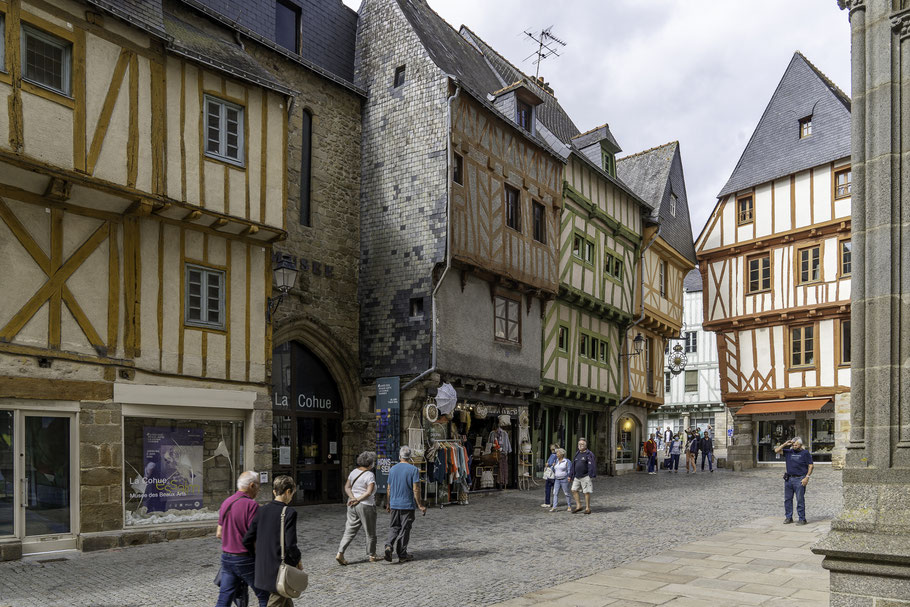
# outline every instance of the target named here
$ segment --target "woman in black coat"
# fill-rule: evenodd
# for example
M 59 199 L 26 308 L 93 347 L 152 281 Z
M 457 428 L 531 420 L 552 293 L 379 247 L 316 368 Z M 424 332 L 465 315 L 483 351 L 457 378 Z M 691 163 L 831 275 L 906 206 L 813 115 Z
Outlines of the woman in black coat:
M 290 503 L 296 490 L 296 484 L 290 476 L 280 475 L 273 480 L 273 494 L 275 498 L 272 502 L 260 507 L 243 539 L 243 544 L 255 558 L 255 586 L 270 593 L 268 607 L 293 607 L 293 599 L 283 597 L 276 592 L 276 582 L 280 561 L 280 531 L 282 510 Z M 288 506 L 285 516 L 284 532 L 285 542 L 285 563 L 302 570 L 301 553 L 297 545 L 296 523 L 297 511 Z

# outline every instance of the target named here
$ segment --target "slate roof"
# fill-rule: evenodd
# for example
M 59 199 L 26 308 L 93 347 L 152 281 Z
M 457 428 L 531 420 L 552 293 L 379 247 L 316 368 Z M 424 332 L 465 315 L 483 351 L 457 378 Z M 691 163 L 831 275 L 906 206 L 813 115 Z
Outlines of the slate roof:
M 89 4 L 108 12 L 160 38 L 166 38 L 161 0 L 86 0 Z
M 495 75 L 497 79 L 501 84 L 487 92 L 491 93 L 514 82 L 524 80 L 530 88 L 536 92 L 544 102 L 536 108 L 536 118 L 561 141 L 566 145 L 570 147 L 572 138 L 579 134 L 579 130 L 559 103 L 554 95 L 539 85 L 535 79 L 525 74 L 501 55 L 466 26 L 462 25 L 459 31 L 460 37 L 469 42 L 481 55 L 484 62 Z
M 504 116 L 490 101 L 488 96 L 510 84 L 515 81 L 505 82 L 500 79 L 477 48 L 473 46 L 427 4 L 426 0 L 397 0 L 400 9 L 435 64 L 445 73 L 455 78 L 466 91 L 491 111 L 504 118 L 526 137 L 559 158 L 565 158 L 538 136 L 520 129 L 514 121 Z
M 720 192 L 718 198 L 794 173 L 849 156 L 851 152 L 851 99 L 797 50 L 792 58 L 729 179 Z M 799 119 L 812 115 L 812 135 L 799 139 Z
M 687 292 L 699 292 L 703 290 L 703 284 L 702 275 L 699 269 L 697 268 L 689 272 L 684 279 L 684 290 Z
M 288 88 L 272 76 L 270 72 L 239 47 L 233 40 L 219 38 L 197 28 L 169 13 L 164 13 L 164 27 L 170 39 L 169 50 L 233 75 L 238 78 L 290 95 L 297 93 Z
M 607 123 L 575 136 L 571 141 L 577 148 L 582 149 L 600 141 L 606 140 L 609 145 L 615 150 L 614 153 L 621 151 L 621 148 L 616 141 L 611 132 Z
M 618 176 L 635 192 L 654 208 L 650 218 L 661 225 L 661 237 L 673 248 L 692 263 L 696 262 L 681 156 L 678 142 L 675 141 L 619 159 L 616 163 Z M 677 198 L 675 215 L 671 213 L 670 197 L 675 194 Z

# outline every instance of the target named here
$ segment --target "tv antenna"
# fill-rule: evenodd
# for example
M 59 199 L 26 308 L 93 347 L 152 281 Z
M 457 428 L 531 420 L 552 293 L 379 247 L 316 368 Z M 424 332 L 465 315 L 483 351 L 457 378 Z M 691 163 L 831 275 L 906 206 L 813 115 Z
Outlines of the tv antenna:
M 533 63 L 537 65 L 535 78 L 539 77 L 540 63 L 545 59 L 551 56 L 560 56 L 558 49 L 568 44 L 552 34 L 553 24 L 537 33 L 533 33 L 526 30 L 524 32 L 528 37 L 538 45 L 538 49 L 525 58 L 525 62 L 532 57 L 537 56 Z

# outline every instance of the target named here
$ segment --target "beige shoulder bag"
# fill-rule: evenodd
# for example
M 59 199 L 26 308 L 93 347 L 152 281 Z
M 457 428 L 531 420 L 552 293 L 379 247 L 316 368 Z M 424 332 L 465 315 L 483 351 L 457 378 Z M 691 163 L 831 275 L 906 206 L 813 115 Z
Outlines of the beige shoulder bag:
M 276 583 L 276 589 L 278 594 L 286 598 L 297 598 L 308 587 L 308 575 L 303 571 L 285 563 L 285 518 L 287 507 L 286 505 L 282 511 L 281 515 L 280 534 L 281 558 Z

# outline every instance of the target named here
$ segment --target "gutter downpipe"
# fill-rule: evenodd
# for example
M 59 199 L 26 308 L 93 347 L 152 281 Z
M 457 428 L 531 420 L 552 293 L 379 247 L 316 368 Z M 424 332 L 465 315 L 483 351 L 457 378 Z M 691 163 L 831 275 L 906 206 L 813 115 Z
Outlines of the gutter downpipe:
M 645 315 L 644 311 L 643 296 L 643 266 L 645 253 L 648 249 L 657 239 L 660 235 L 662 229 L 662 225 L 658 223 L 658 228 L 651 240 L 645 245 L 640 254 L 640 260 L 639 269 L 640 273 L 639 288 L 639 300 L 641 307 L 641 312 L 638 318 L 624 330 L 624 342 L 628 344 L 628 335 L 631 330 L 643 321 Z M 622 399 L 616 406 L 614 410 L 620 408 L 631 399 L 631 377 L 630 362 L 631 354 L 626 354 L 626 373 L 627 385 L 629 389 L 629 394 Z M 607 443 L 612 442 L 613 433 L 612 424 L 612 414 L 608 420 L 610 441 Z M 611 450 L 611 457 L 610 461 L 613 462 Z
M 451 186 L 452 146 L 451 141 L 452 119 L 452 104 L 459 95 L 461 89 L 455 76 L 446 73 L 447 78 L 455 84 L 455 92 L 447 98 L 446 131 L 447 164 L 446 169 L 446 211 L 447 231 L 446 254 L 446 265 L 439 279 L 432 292 L 431 299 L 431 313 L 432 317 L 431 338 L 431 366 L 401 387 L 401 393 L 419 381 L 437 370 L 437 316 L 436 295 L 452 265 L 452 248 L 451 243 L 452 233 L 451 210 Z

